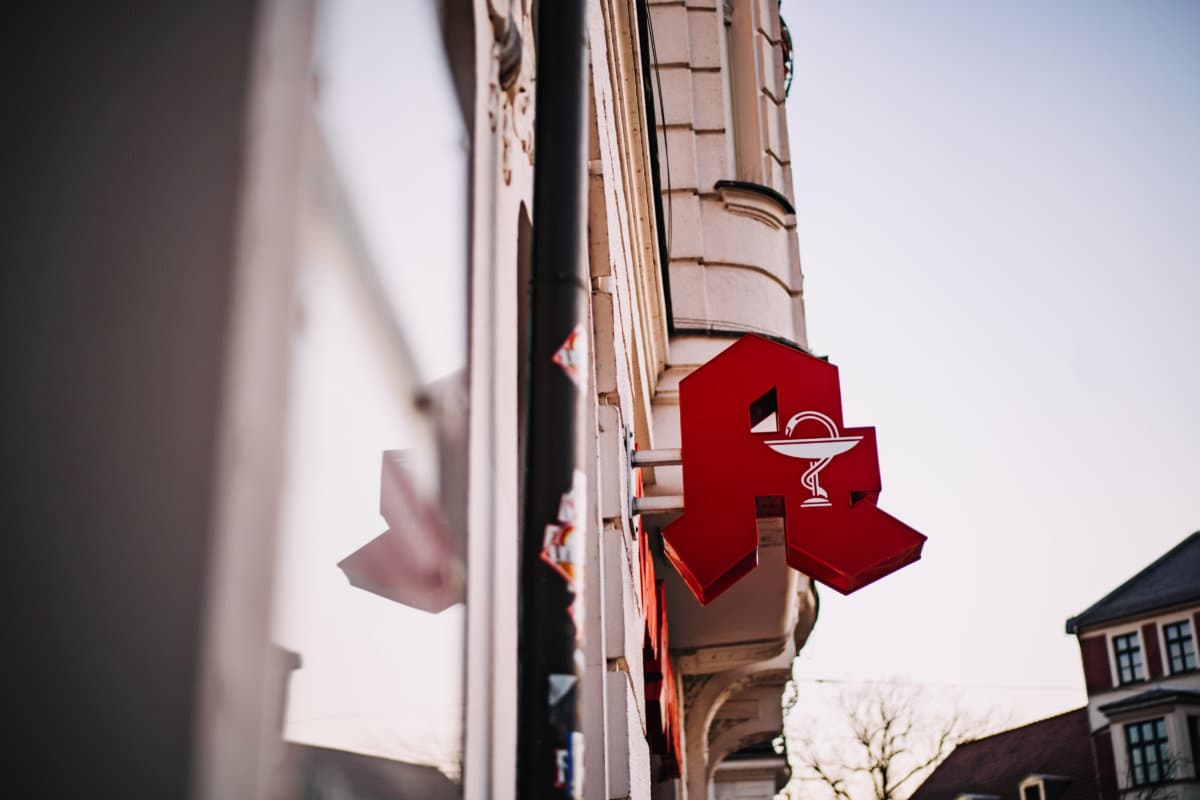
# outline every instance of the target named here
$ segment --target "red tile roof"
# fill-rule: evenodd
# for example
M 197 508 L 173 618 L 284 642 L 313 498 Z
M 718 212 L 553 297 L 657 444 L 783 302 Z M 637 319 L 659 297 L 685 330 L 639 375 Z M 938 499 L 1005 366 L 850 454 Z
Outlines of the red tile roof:
M 1019 800 L 1018 786 L 1030 774 L 1062 775 L 1071 779 L 1059 800 L 1094 800 L 1098 795 L 1090 745 L 1087 711 L 1084 707 L 988 737 L 959 745 L 914 793 L 909 800 L 952 800 L 962 793 L 999 796 L 1003 800 Z

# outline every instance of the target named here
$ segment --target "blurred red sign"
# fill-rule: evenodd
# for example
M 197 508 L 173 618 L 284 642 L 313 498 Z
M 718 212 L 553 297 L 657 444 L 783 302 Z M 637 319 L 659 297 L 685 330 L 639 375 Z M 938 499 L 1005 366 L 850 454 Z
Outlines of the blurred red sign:
M 665 552 L 699 601 L 705 605 L 758 565 L 757 516 L 783 516 L 788 565 L 847 595 L 919 558 L 926 537 L 876 507 L 881 486 L 874 428 L 844 428 L 837 367 L 798 349 L 748 334 L 683 380 L 679 389 L 685 513 L 663 531 Z

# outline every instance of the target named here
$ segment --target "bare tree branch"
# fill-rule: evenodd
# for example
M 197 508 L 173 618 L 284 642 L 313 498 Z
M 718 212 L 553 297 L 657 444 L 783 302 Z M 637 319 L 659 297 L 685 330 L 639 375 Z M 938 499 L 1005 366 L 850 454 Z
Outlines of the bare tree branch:
M 830 745 L 828 731 L 817 741 L 811 735 L 801 740 L 792 756 L 797 779 L 823 787 L 834 800 L 848 800 L 870 794 L 876 800 L 899 800 L 960 743 L 971 739 L 983 726 L 969 721 L 956 706 L 936 713 L 935 709 L 943 703 L 913 684 L 881 683 L 842 693 L 839 704 L 847 734 L 845 741 L 852 744 L 849 755 Z

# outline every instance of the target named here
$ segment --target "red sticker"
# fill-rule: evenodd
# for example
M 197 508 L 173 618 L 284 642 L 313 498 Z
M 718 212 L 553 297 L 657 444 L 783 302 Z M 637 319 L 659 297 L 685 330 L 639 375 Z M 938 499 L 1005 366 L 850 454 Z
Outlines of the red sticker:
M 574 589 L 577 574 L 581 566 L 579 538 L 572 524 L 549 524 L 545 529 L 541 559 L 566 579 L 567 583 Z
M 572 591 L 576 591 L 576 585 L 582 574 L 583 566 L 583 554 L 582 531 L 576 529 L 576 523 L 580 518 L 586 502 L 586 475 L 577 469 L 573 474 L 572 487 L 560 497 L 556 522 L 547 525 L 544 530 L 543 545 L 540 556 L 545 563 L 565 578 Z
M 561 367 L 571 380 L 582 389 L 586 389 L 587 379 L 587 339 L 585 327 L 580 322 L 575 327 L 555 353 L 552 360 Z

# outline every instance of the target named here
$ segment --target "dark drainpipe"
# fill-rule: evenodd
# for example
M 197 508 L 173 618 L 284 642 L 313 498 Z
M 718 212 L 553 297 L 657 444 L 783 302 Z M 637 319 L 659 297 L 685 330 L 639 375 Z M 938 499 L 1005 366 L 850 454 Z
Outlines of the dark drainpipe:
M 584 249 L 586 216 L 585 171 L 586 48 L 584 0 L 554 0 L 537 4 L 534 196 L 532 242 L 532 280 L 528 410 L 521 554 L 519 645 L 517 798 L 571 798 L 582 784 L 581 682 L 583 666 L 576 620 L 583 621 L 583 546 L 587 488 L 582 484 L 583 426 L 589 369 L 590 337 L 585 314 L 589 283 Z M 572 491 L 578 499 L 578 515 L 572 510 Z

